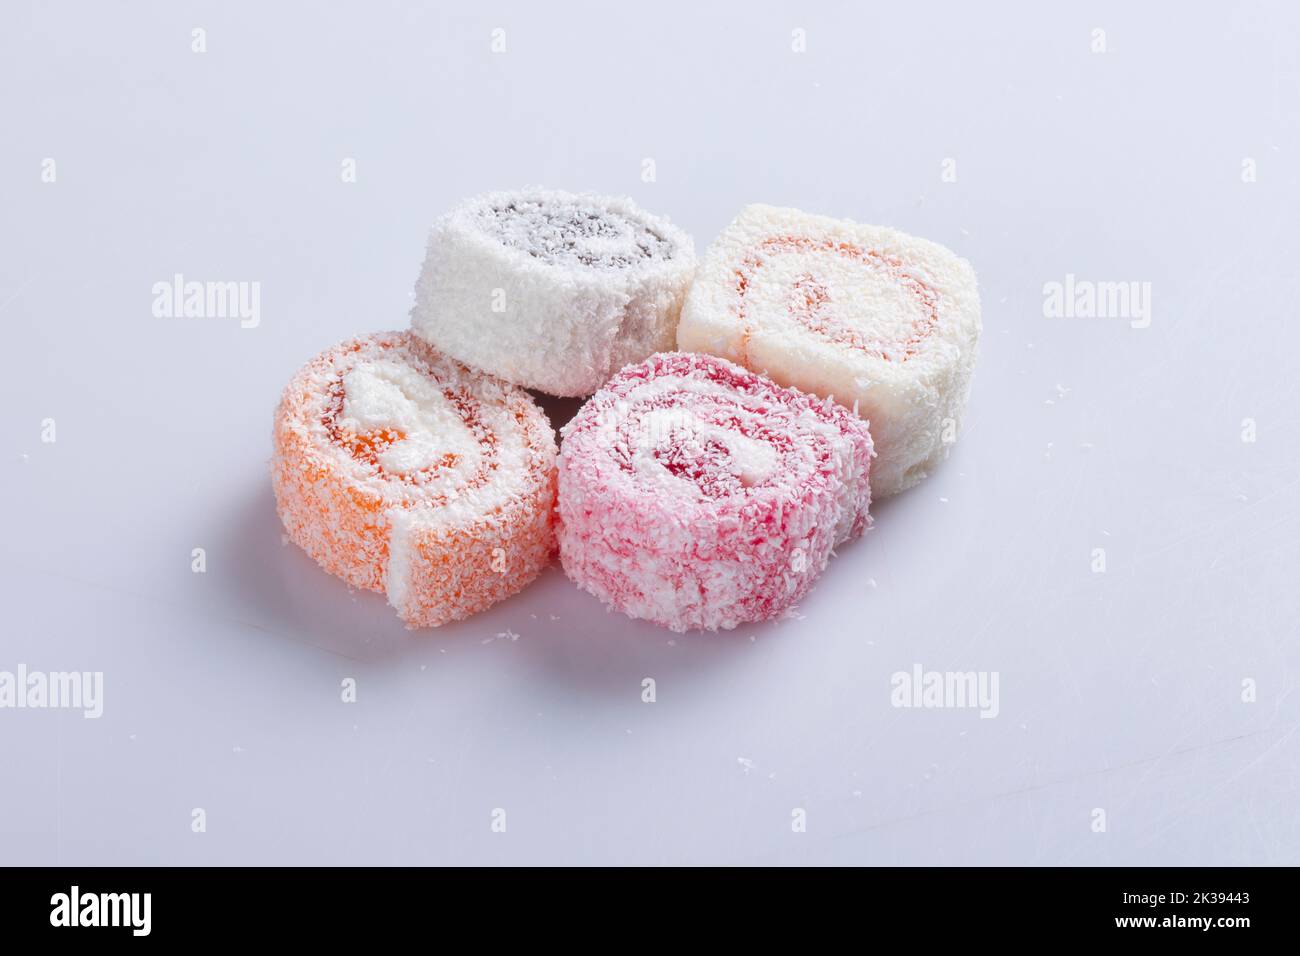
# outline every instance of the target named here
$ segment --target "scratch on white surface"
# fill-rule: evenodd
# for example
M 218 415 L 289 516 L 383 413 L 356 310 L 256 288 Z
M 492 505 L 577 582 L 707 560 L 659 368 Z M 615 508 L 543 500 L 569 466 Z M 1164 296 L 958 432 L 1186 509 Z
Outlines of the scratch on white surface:
M 0 303 L 0 313 L 19 297 L 37 278 L 37 274 L 33 273 L 17 289 Z

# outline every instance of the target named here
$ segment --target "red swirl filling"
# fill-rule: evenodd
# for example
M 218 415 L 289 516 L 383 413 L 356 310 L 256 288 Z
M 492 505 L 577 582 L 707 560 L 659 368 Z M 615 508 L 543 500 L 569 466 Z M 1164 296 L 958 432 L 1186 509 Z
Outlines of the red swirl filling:
M 745 493 L 749 487 L 733 469 L 731 449 L 718 437 L 700 433 L 695 426 L 723 429 L 769 445 L 783 461 L 793 447 L 795 439 L 781 427 L 773 427 L 738 414 L 724 396 L 679 395 L 661 396 L 638 403 L 635 415 L 617 425 L 619 438 L 611 452 L 611 457 L 624 472 L 632 473 L 635 469 L 633 456 L 636 449 L 648 444 L 655 460 L 674 476 L 694 484 L 705 498 L 717 500 Z M 683 424 L 659 435 L 647 435 L 643 427 L 644 417 L 655 410 L 672 411 L 679 408 L 690 413 Z M 773 472 L 779 475 L 786 471 L 782 465 Z
M 912 294 L 921 305 L 922 315 L 913 321 L 907 335 L 897 340 L 871 339 L 832 311 L 828 288 L 811 272 L 799 276 L 792 289 L 788 309 L 791 319 L 813 333 L 838 345 L 860 350 L 886 361 L 905 361 L 916 355 L 924 341 L 938 325 L 938 293 L 920 279 L 907 272 L 903 261 L 896 256 L 829 239 L 817 240 L 800 236 L 779 236 L 769 238 L 760 243 L 757 250 L 745 258 L 735 272 L 738 301 L 737 312 L 742 328 L 742 355 L 747 355 L 748 342 L 752 332 L 748 322 L 746 295 L 756 273 L 774 255 L 797 252 L 830 253 L 882 273 Z

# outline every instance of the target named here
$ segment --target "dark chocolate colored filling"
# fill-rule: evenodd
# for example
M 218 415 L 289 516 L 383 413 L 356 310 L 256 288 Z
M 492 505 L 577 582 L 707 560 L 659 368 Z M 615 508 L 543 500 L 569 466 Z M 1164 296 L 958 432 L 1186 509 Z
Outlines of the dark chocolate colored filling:
M 615 212 L 577 204 L 516 200 L 503 205 L 486 208 L 480 216 L 484 228 L 505 245 L 525 251 L 532 257 L 554 264 L 574 264 L 603 269 L 621 269 L 647 261 L 666 261 L 673 257 L 673 244 L 644 223 Z

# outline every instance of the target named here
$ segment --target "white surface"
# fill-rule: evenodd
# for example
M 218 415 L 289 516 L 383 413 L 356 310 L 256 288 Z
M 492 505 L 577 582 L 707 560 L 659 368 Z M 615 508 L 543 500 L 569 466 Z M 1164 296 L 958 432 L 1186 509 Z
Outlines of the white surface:
M 0 313 L 6 338 L 3 595 L 0 668 L 103 670 L 105 713 L 0 710 L 0 863 L 834 862 L 838 863 L 1299 863 L 1300 565 L 1297 222 L 1300 74 L 1295 5 L 1019 8 L 660 4 L 631 15 L 594 4 L 563 16 L 526 3 L 447 11 L 368 3 L 340 8 L 179 3 L 135 6 L 8 4 L 0 36 Z M 940 474 L 877 509 L 875 529 L 836 559 L 794 622 L 684 637 L 612 616 L 553 569 L 522 596 L 441 632 L 405 633 L 380 595 L 352 594 L 279 536 L 267 475 L 271 414 L 281 386 L 301 363 L 336 339 L 403 324 L 430 221 L 463 196 L 535 182 L 630 195 L 708 242 L 746 202 L 766 201 L 893 226 L 949 245 L 978 269 L 986 325 L 965 434 Z M 889 677 L 914 666 L 1000 673 L 1000 716 L 892 708 Z M 1066 278 L 1151 282 L 1152 322 L 1043 318 L 1043 284 Z M 154 318 L 151 286 L 173 277 L 261 282 L 261 320 Z M 208 53 L 191 53 L 191 28 L 206 28 Z M 1108 53 L 1089 52 L 1094 27 L 1106 29 Z M 507 833 L 490 832 L 492 809 L 507 810 Z M 357 703 L 339 701 L 345 677 L 357 679 Z M 792 808 L 807 810 L 807 833 L 791 832 Z M 206 548 L 207 573 L 190 572 L 194 547 Z M 194 807 L 207 810 L 207 833 L 190 832 Z M 1092 809 L 1107 810 L 1107 833 L 1092 833 Z M 644 677 L 657 681 L 657 703 L 641 703 Z M 941 182 L 943 159 L 956 159 L 958 182 Z M 44 158 L 56 159 L 57 182 L 40 182 Z M 791 52 L 793 29 L 806 29 L 807 53 Z M 1258 182 L 1241 182 L 1245 157 L 1257 161 Z M 346 157 L 356 159 L 357 183 L 340 182 Z M 1241 702 L 1244 678 L 1257 681 L 1257 702 Z M 44 418 L 55 419 L 57 442 L 41 443 Z M 499 26 L 509 52 L 489 52 Z

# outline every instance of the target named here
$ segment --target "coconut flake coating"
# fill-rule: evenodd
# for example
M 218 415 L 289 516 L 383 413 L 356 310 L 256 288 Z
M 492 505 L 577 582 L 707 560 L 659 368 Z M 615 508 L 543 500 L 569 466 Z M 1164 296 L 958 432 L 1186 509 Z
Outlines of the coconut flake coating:
M 644 212 L 631 199 L 531 189 L 487 194 L 464 202 L 433 224 L 410 318 L 415 332 L 445 354 L 514 383 L 557 396 L 591 395 L 617 368 L 673 346 L 680 312 L 696 266 L 692 239 L 666 219 Z
M 720 355 L 788 385 L 839 401 L 869 420 L 878 458 L 873 466 L 872 490 L 879 499 L 919 483 L 945 457 L 957 433 L 966 407 L 981 326 L 977 279 L 971 265 L 940 245 L 889 229 L 761 205 L 750 205 L 710 246 L 686 301 L 678 331 L 678 348 Z
M 712 356 L 677 353 L 658 354 L 622 370 L 594 395 L 564 429 L 558 480 L 558 537 L 563 568 L 573 581 L 617 610 L 679 631 L 723 628 L 778 617 L 802 598 L 825 567 L 835 545 L 861 534 L 869 525 L 871 438 L 866 423 L 839 405 L 776 384 L 733 363 Z
M 275 416 L 271 470 L 277 509 L 290 538 L 328 571 L 353 586 L 383 592 L 408 626 L 433 626 L 467 617 L 522 589 L 549 563 L 554 551 L 555 436 L 543 413 L 525 392 L 444 357 L 407 331 L 366 335 L 334 346 L 305 365 L 286 386 Z

